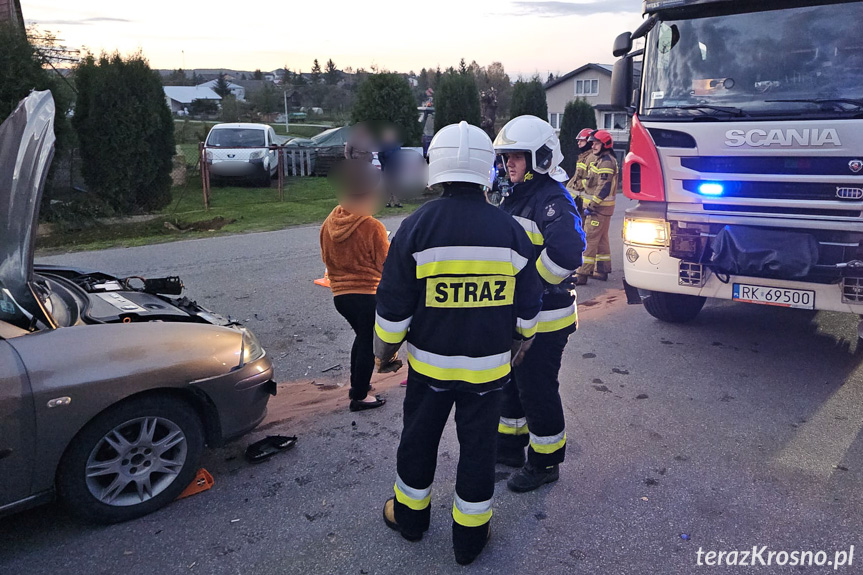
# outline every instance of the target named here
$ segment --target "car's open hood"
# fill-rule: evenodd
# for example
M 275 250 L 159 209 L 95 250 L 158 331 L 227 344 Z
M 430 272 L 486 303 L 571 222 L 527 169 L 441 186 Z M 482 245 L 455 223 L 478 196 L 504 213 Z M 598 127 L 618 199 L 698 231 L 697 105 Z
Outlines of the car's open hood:
M 0 311 L 12 313 L 10 297 L 20 310 L 16 312 L 35 317 L 51 326 L 53 321 L 34 292 L 33 279 L 33 259 L 39 207 L 46 176 L 53 156 L 55 138 L 54 131 L 55 105 L 50 91 L 32 92 L 0 126 L 0 289 L 4 291 L 0 298 L 6 304 Z

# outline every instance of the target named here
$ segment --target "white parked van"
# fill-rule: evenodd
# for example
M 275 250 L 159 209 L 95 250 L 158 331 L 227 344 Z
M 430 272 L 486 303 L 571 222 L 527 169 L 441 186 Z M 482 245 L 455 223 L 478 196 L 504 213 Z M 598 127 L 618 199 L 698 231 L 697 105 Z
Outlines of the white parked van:
M 285 139 L 277 135 L 271 126 L 265 124 L 247 123 L 228 123 L 215 125 L 210 131 L 206 141 L 206 159 L 211 177 L 220 178 L 252 178 L 264 185 L 268 185 L 271 178 L 275 176 L 278 164 L 278 151 L 273 147 L 282 145 Z

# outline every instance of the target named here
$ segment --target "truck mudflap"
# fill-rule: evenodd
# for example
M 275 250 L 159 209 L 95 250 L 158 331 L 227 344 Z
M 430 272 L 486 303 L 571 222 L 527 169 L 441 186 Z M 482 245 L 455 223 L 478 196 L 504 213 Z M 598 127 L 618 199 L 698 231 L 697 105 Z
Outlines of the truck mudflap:
M 745 226 L 733 226 L 729 225 L 720 230 L 710 243 L 711 253 L 708 265 L 715 273 L 727 276 L 745 276 L 792 280 L 806 278 L 819 261 L 819 244 L 816 238 L 809 233 L 769 230 Z
M 623 283 L 624 292 L 626 296 L 628 305 L 639 305 L 643 304 L 643 297 L 640 290 L 630 285 L 624 278 Z

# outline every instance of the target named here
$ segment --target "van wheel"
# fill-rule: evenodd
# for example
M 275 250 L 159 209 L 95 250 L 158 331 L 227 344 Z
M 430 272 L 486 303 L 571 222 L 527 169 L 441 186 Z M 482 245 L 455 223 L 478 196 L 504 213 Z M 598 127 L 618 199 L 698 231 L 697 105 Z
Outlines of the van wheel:
M 653 291 L 649 291 L 643 298 L 643 305 L 650 315 L 662 321 L 672 323 L 686 323 L 695 319 L 705 304 L 707 298 L 681 294 L 675 294 Z
M 148 397 L 131 400 L 113 407 L 94 418 L 74 439 L 63 456 L 57 474 L 57 489 L 61 501 L 74 516 L 97 523 L 115 523 L 137 518 L 152 512 L 173 501 L 191 482 L 198 468 L 204 447 L 204 431 L 199 417 L 193 408 L 181 400 L 168 397 Z

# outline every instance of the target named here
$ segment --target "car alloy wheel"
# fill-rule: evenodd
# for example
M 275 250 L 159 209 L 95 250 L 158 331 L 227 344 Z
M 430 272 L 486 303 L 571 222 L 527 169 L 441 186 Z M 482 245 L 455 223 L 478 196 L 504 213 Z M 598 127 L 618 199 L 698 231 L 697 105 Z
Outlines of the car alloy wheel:
M 86 484 L 91 494 L 103 504 L 115 506 L 127 506 L 139 504 L 160 494 L 175 480 L 185 464 L 187 453 L 187 442 L 183 431 L 172 421 L 158 417 L 141 417 L 121 424 L 111 430 L 96 444 L 86 463 Z
M 130 398 L 106 410 L 92 419 L 72 440 L 63 456 L 57 471 L 57 489 L 60 500 L 75 517 L 98 523 L 115 523 L 137 518 L 161 508 L 177 498 L 193 479 L 203 454 L 205 435 L 202 421 L 194 406 L 175 394 Z

